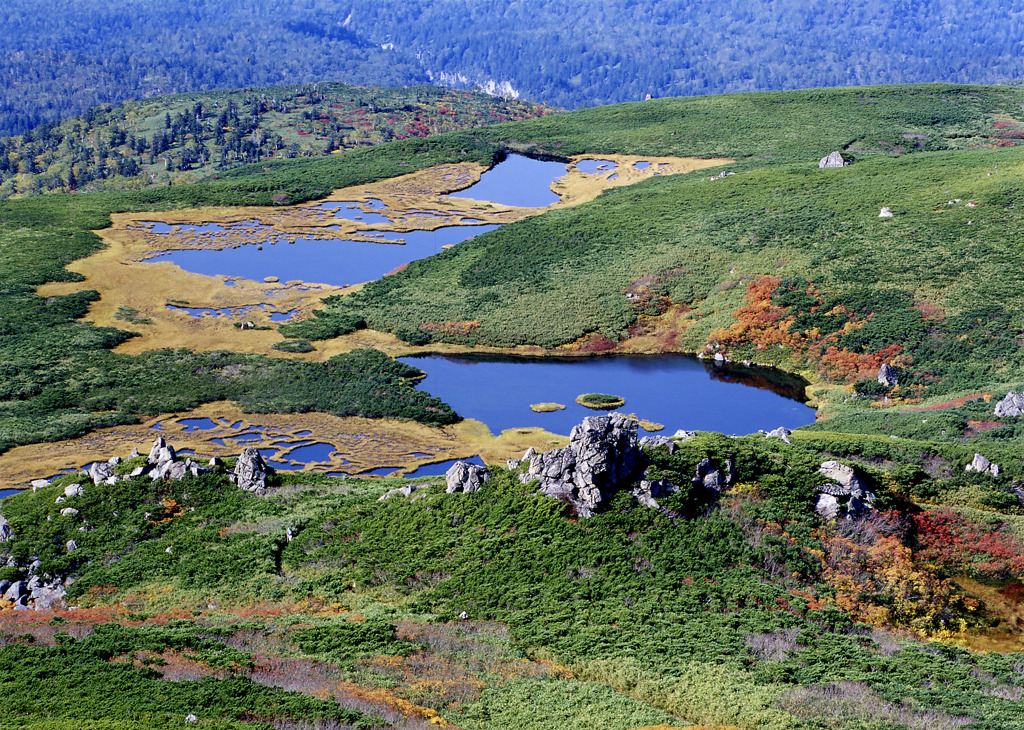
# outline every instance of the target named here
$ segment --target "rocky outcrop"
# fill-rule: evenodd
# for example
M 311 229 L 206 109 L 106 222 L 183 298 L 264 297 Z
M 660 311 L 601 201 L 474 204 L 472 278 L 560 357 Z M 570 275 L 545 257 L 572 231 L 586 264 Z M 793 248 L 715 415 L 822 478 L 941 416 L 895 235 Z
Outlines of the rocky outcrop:
M 491 476 L 489 471 L 486 467 L 464 461 L 458 461 L 446 471 L 446 493 L 470 493 L 478 491 L 489 481 Z
M 972 472 L 987 473 L 994 477 L 998 477 L 1000 473 L 1000 466 L 992 462 L 980 454 L 975 453 L 972 462 L 965 467 L 965 472 Z
M 1024 415 L 1024 392 L 1019 394 L 1014 391 L 1010 391 L 1003 399 L 996 404 L 994 412 L 996 417 L 1016 417 Z
M 667 448 L 669 455 L 673 454 L 678 444 L 669 437 L 654 435 L 650 435 L 640 438 L 638 443 L 641 449 L 646 450 L 650 448 L 655 448 L 663 446 Z
M 815 507 L 817 514 L 827 521 L 833 521 L 839 519 L 856 519 L 873 510 L 875 495 L 868 490 L 861 476 L 851 467 L 835 461 L 826 461 L 820 465 L 819 472 L 831 481 L 818 486 L 818 495 Z
M 692 483 L 696 487 L 718 492 L 732 484 L 731 462 L 727 460 L 723 465 L 717 465 L 708 458 L 704 458 L 698 464 L 695 475 L 692 479 Z
M 819 161 L 819 168 L 837 168 L 847 166 L 851 164 L 851 161 L 845 158 L 841 152 L 837 151 L 831 153 Z
M 4 542 L 8 542 L 12 539 L 13 535 L 10 525 L 4 517 L 0 514 L 0 543 Z
M 20 568 L 25 577 L 14 581 L 0 580 L 0 600 L 13 605 L 15 609 L 23 610 L 32 609 L 38 610 L 49 609 L 63 603 L 68 587 L 73 581 L 57 579 L 37 573 L 41 563 L 38 559 L 32 559 L 28 566 L 20 566 L 13 558 L 7 561 L 7 567 Z
M 268 473 L 267 466 L 257 448 L 250 447 L 244 450 L 237 460 L 233 473 L 229 477 L 233 484 L 244 490 L 259 494 L 265 492 Z
M 790 429 L 781 426 L 768 432 L 760 431 L 758 432 L 764 434 L 766 438 L 778 438 L 788 444 L 792 443 L 789 438 L 792 433 Z
M 587 417 L 571 431 L 569 445 L 563 448 L 529 456 L 525 473 L 519 474 L 523 484 L 538 480 L 541 493 L 564 501 L 571 506 L 579 516 L 590 517 L 603 505 L 619 485 L 626 485 L 633 479 L 644 460 L 637 438 L 638 423 L 617 413 L 608 415 Z
M 887 363 L 883 363 L 880 367 L 877 379 L 878 383 L 889 388 L 895 387 L 898 383 L 898 375 L 895 367 Z

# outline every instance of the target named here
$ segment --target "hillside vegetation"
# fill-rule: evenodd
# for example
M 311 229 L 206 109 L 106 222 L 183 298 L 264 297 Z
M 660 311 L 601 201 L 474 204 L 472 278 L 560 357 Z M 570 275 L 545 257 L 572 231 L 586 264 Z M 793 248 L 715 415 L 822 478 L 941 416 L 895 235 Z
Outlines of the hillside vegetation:
M 52 124 L 43 124 L 18 137 L 0 138 L 0 197 L 45 192 L 85 192 L 193 182 L 246 163 L 272 159 L 330 155 L 365 146 L 541 115 L 551 110 L 538 105 L 434 87 L 373 88 L 323 83 L 177 95 L 89 108 L 83 115 Z

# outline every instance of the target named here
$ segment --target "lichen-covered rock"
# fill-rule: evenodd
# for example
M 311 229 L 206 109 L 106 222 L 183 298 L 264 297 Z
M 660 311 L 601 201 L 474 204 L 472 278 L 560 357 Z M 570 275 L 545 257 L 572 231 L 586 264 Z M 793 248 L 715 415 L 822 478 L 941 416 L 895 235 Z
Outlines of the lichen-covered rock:
M 490 472 L 486 467 L 464 461 L 458 461 L 448 469 L 445 475 L 446 481 L 446 493 L 470 493 L 479 491 L 482 486 L 490 480 Z
M 250 447 L 244 450 L 237 460 L 233 473 L 234 483 L 243 490 L 258 493 L 265 491 L 268 472 L 267 466 L 257 448 Z
M 1003 399 L 996 404 L 994 412 L 996 417 L 1016 417 L 1024 415 L 1024 392 L 1019 394 L 1014 391 L 1010 391 Z

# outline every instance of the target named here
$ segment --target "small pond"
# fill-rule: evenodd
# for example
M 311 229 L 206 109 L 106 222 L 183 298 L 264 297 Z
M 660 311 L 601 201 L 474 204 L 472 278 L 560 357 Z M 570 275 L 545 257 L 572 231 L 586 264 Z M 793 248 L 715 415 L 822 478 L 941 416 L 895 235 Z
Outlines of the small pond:
M 295 245 L 282 242 L 263 245 L 262 250 L 251 244 L 218 250 L 210 249 L 182 249 L 165 252 L 147 259 L 148 262 L 170 261 L 186 271 L 211 276 L 220 275 L 262 281 L 265 277 L 276 276 L 282 282 L 297 280 L 338 286 L 355 284 L 378 279 L 404 264 L 440 252 L 443 246 L 456 244 L 497 228 L 494 224 L 477 226 L 448 226 L 429 231 L 375 233 L 382 243 L 367 241 L 297 239 Z
M 596 159 L 585 159 L 577 162 L 576 167 L 581 173 L 589 175 L 596 174 L 602 174 L 617 169 L 618 165 L 616 162 L 610 160 Z
M 504 205 L 520 207 L 546 207 L 557 202 L 560 198 L 550 189 L 553 182 L 566 175 L 566 164 L 562 162 L 541 161 L 516 154 L 512 154 L 483 174 L 479 182 L 470 187 L 449 196 L 496 203 Z
M 450 404 L 461 416 L 482 421 L 496 434 L 508 428 L 537 426 L 565 436 L 583 417 L 603 413 L 575 404 L 575 398 L 582 393 L 597 392 L 622 396 L 626 402 L 618 411 L 665 425 L 662 435 L 670 435 L 678 429 L 715 431 L 739 435 L 783 426 L 794 428 L 814 422 L 815 411 L 794 398 L 803 397 L 802 382 L 771 370 L 735 366 L 715 367 L 683 354 L 645 357 L 600 357 L 580 359 L 524 359 L 427 356 L 400 358 L 428 374 L 418 387 Z M 543 414 L 531 411 L 530 404 L 550 402 L 566 405 L 565 409 Z

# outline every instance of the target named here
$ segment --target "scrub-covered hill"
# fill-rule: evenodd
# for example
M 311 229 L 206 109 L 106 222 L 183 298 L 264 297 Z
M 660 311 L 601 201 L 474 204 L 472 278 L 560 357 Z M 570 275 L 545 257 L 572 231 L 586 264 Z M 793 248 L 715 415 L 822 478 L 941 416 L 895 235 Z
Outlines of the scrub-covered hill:
M 117 193 L 40 196 L 0 203 L 1 448 L 55 439 L 227 398 L 249 412 L 288 412 L 292 434 L 307 411 L 448 424 L 457 414 L 410 385 L 416 373 L 365 344 L 410 352 L 394 334 L 422 349 L 529 346 L 534 355 L 695 351 L 802 372 L 823 409 L 812 427 L 739 437 L 685 432 L 638 447 L 635 421 L 615 415 L 590 420 L 563 448 L 489 468 L 461 467 L 452 482 L 347 480 L 313 473 L 271 475 L 264 488 L 245 492 L 256 458 L 201 467 L 159 449 L 76 473 L 0 502 L 8 611 L 0 614 L 0 711 L 18 727 L 167 727 L 193 715 L 198 726 L 551 728 L 713 725 L 747 728 L 1011 728 L 1024 726 L 1024 563 L 1024 454 L 1016 399 L 995 405 L 1022 382 L 1019 223 L 1024 92 L 1005 88 L 932 85 L 659 100 L 386 144 L 340 156 L 263 162 L 196 184 Z M 571 155 L 703 156 L 736 160 L 711 170 L 656 177 L 508 224 L 325 303 L 318 316 L 282 328 L 322 347 L 307 357 L 168 350 L 133 356 L 111 350 L 132 334 L 86 320 L 95 292 L 39 297 L 40 284 L 76 277 L 62 266 L 101 247 L 96 234 L 117 212 L 276 206 L 446 163 L 493 164 L 514 150 L 564 159 Z M 18 611 L 13 606 L 63 592 L 75 610 Z M 853 163 L 820 169 L 817 161 L 837 150 Z

